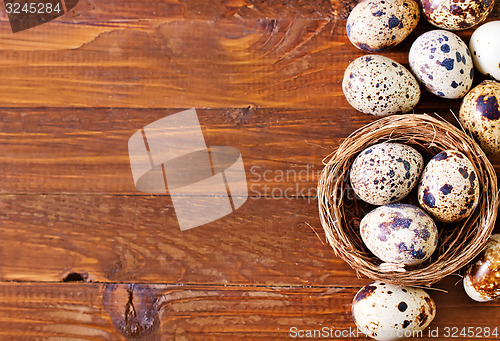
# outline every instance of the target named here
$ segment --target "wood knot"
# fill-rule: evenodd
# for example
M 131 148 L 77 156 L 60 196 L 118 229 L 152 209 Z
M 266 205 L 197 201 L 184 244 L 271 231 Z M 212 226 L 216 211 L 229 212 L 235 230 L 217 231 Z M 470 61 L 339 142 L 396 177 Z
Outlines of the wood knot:
M 159 318 L 154 295 L 150 289 L 146 286 L 137 285 L 131 284 L 127 285 L 117 284 L 106 285 L 103 305 L 109 313 L 113 323 L 120 333 L 128 338 L 134 338 L 136 339 L 148 336 L 156 329 L 159 324 Z
M 236 126 L 244 125 L 247 121 L 248 119 L 256 109 L 257 108 L 253 105 L 249 105 L 248 107 L 244 108 L 237 108 L 231 109 L 224 113 L 223 115 L 226 119 L 226 123 L 232 122 L 230 123 L 236 124 Z

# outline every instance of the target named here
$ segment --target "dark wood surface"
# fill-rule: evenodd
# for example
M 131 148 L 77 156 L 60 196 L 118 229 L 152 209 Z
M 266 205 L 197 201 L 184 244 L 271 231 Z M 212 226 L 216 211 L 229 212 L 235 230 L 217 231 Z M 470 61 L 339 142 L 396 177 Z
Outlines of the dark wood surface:
M 350 309 L 353 294 L 370 279 L 358 278 L 355 272 L 333 254 L 320 225 L 315 193 L 322 162 L 348 134 L 377 118 L 356 112 L 345 100 L 340 85 L 346 65 L 363 53 L 350 44 L 345 34 L 345 19 L 356 1 L 204 1 L 188 0 L 120 1 L 82 0 L 72 12 L 45 25 L 13 34 L 3 8 L 0 12 L 0 165 L 2 177 L 0 185 L 0 339 L 181 340 L 293 340 L 292 330 L 354 330 Z M 160 118 L 194 106 L 197 110 L 207 145 L 227 145 L 239 149 L 244 161 L 250 197 L 239 210 L 217 221 L 188 231 L 180 231 L 170 196 L 140 193 L 135 187 L 130 170 L 127 141 L 136 130 Z M 439 329 L 439 338 L 421 338 L 431 340 L 444 339 L 446 327 L 500 328 L 500 302 L 478 304 L 466 297 L 458 274 L 438 282 L 429 293 L 437 301 L 437 315 L 429 330 Z M 424 91 L 415 113 L 436 113 L 453 122 L 461 101 L 441 100 Z M 433 27 L 423 20 L 406 41 L 383 54 L 408 66 L 408 51 L 414 38 Z M 488 20 L 500 19 L 499 4 Z M 490 158 L 500 172 L 500 156 Z M 457 33 L 467 41 L 473 30 Z

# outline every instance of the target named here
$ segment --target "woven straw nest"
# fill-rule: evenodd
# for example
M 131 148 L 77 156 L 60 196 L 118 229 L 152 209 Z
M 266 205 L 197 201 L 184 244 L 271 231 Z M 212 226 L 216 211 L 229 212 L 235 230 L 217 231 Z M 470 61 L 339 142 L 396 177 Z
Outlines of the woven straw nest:
M 363 127 L 349 136 L 330 157 L 321 174 L 318 186 L 318 194 L 320 219 L 327 238 L 336 255 L 348 263 L 358 273 L 377 280 L 383 280 L 402 285 L 429 285 L 457 271 L 478 255 L 484 247 L 494 227 L 497 213 L 498 201 L 497 177 L 493 167 L 484 153 L 478 145 L 470 136 L 446 121 L 426 115 L 407 114 L 385 117 Z M 422 154 L 425 162 L 441 151 L 448 149 L 460 150 L 473 162 L 481 187 L 479 202 L 475 210 L 467 219 L 451 224 L 441 224 L 437 222 L 439 231 L 439 244 L 431 258 L 416 267 L 392 268 L 371 254 L 362 241 L 359 231 L 360 220 L 374 207 L 356 198 L 350 186 L 349 177 L 349 170 L 356 156 L 367 147 L 382 142 L 398 142 L 412 146 Z M 415 189 L 403 202 L 417 204 Z

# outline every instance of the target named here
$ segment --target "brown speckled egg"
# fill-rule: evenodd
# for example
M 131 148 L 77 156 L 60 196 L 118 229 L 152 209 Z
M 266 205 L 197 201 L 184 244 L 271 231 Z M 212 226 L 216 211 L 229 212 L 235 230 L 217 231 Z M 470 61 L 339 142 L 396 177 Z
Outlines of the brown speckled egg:
M 412 205 L 402 204 L 397 203 L 378 207 L 367 214 L 362 220 L 360 224 L 360 231 L 362 239 L 365 244 L 372 253 L 384 262 L 411 266 L 420 264 L 429 258 L 435 250 L 438 242 L 438 233 L 436 225 L 431 217 L 424 211 L 420 208 Z
M 462 0 L 458 1 L 454 0 L 421 0 L 421 2 L 424 14 L 430 23 L 438 27 L 449 30 L 462 30 L 467 29 L 479 24 L 485 20 L 494 8 L 495 0 Z
M 427 90 L 436 95 L 445 98 L 454 99 L 463 97 L 471 89 L 474 76 L 474 70 L 472 58 L 469 50 L 464 41 L 454 33 L 443 30 L 433 30 L 424 33 L 417 38 L 411 46 L 409 54 L 409 61 L 411 69 L 419 81 L 424 85 Z
M 356 5 L 349 15 L 346 26 L 347 34 L 352 44 L 362 50 L 370 52 L 379 52 L 398 44 L 406 38 L 416 27 L 420 18 L 420 9 L 418 4 L 413 0 L 394 0 L 390 1 L 382 0 L 364 0 Z
M 354 297 L 351 308 L 353 319 L 359 330 L 369 337 L 379 340 L 397 340 L 402 339 L 411 335 L 415 336 L 420 334 L 431 323 L 435 316 L 436 312 L 436 304 L 432 299 L 424 290 L 417 288 L 405 287 L 379 281 L 376 281 L 361 288 Z
M 356 59 L 348 65 L 345 71 L 342 84 L 344 94 L 349 103 L 356 109 L 364 113 L 380 116 L 384 116 L 392 114 L 405 113 L 413 109 L 420 99 L 420 88 L 418 83 L 414 77 L 405 67 L 389 58 L 378 55 L 366 55 Z
M 479 198 L 480 185 L 476 172 L 472 163 L 463 153 L 453 150 L 446 150 L 434 156 L 429 162 L 425 168 L 422 175 L 418 190 L 418 199 L 421 206 L 436 219 L 443 222 L 449 223 L 458 221 L 467 217 L 471 214 L 477 205 Z
M 383 205 L 401 200 L 410 193 L 417 184 L 423 169 L 423 159 L 420 153 L 410 146 L 396 143 L 381 143 L 372 146 L 366 149 L 359 154 L 354 161 L 350 173 L 350 183 L 356 195 L 364 201 L 374 205 Z
M 459 113 L 459 119 L 462 126 L 472 134 L 476 139 L 485 153 L 490 154 L 494 154 L 500 151 L 500 83 L 495 81 L 484 81 L 471 90 L 464 98 L 461 105 Z
M 490 238 L 484 251 L 478 256 L 474 262 L 468 265 L 463 283 L 466 293 L 473 299 L 480 302 L 490 301 L 500 298 L 500 234 L 493 234 Z

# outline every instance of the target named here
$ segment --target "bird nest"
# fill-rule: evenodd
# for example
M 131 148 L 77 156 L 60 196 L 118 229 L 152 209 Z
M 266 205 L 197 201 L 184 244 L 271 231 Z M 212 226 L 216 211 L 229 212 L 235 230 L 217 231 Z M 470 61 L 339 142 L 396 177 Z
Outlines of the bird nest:
M 359 129 L 346 138 L 334 153 L 330 155 L 321 174 L 318 186 L 318 195 L 320 219 L 328 241 L 337 256 L 349 264 L 357 273 L 376 280 L 382 280 L 402 285 L 429 285 L 457 271 L 471 261 L 482 251 L 494 227 L 498 208 L 498 189 L 495 169 L 477 143 L 467 134 L 445 120 L 427 115 L 408 114 L 384 117 Z M 349 172 L 352 164 L 357 155 L 370 146 L 382 142 L 397 142 L 411 146 L 420 151 L 426 163 L 435 155 L 444 150 L 452 149 L 461 151 L 472 161 L 481 187 L 479 202 L 472 214 L 465 219 L 455 223 L 447 224 L 436 222 L 439 232 L 438 246 L 432 257 L 415 267 L 392 267 L 380 260 L 369 251 L 362 241 L 359 229 L 361 218 L 375 207 L 356 197 L 350 185 Z M 418 205 L 416 189 L 401 202 Z

